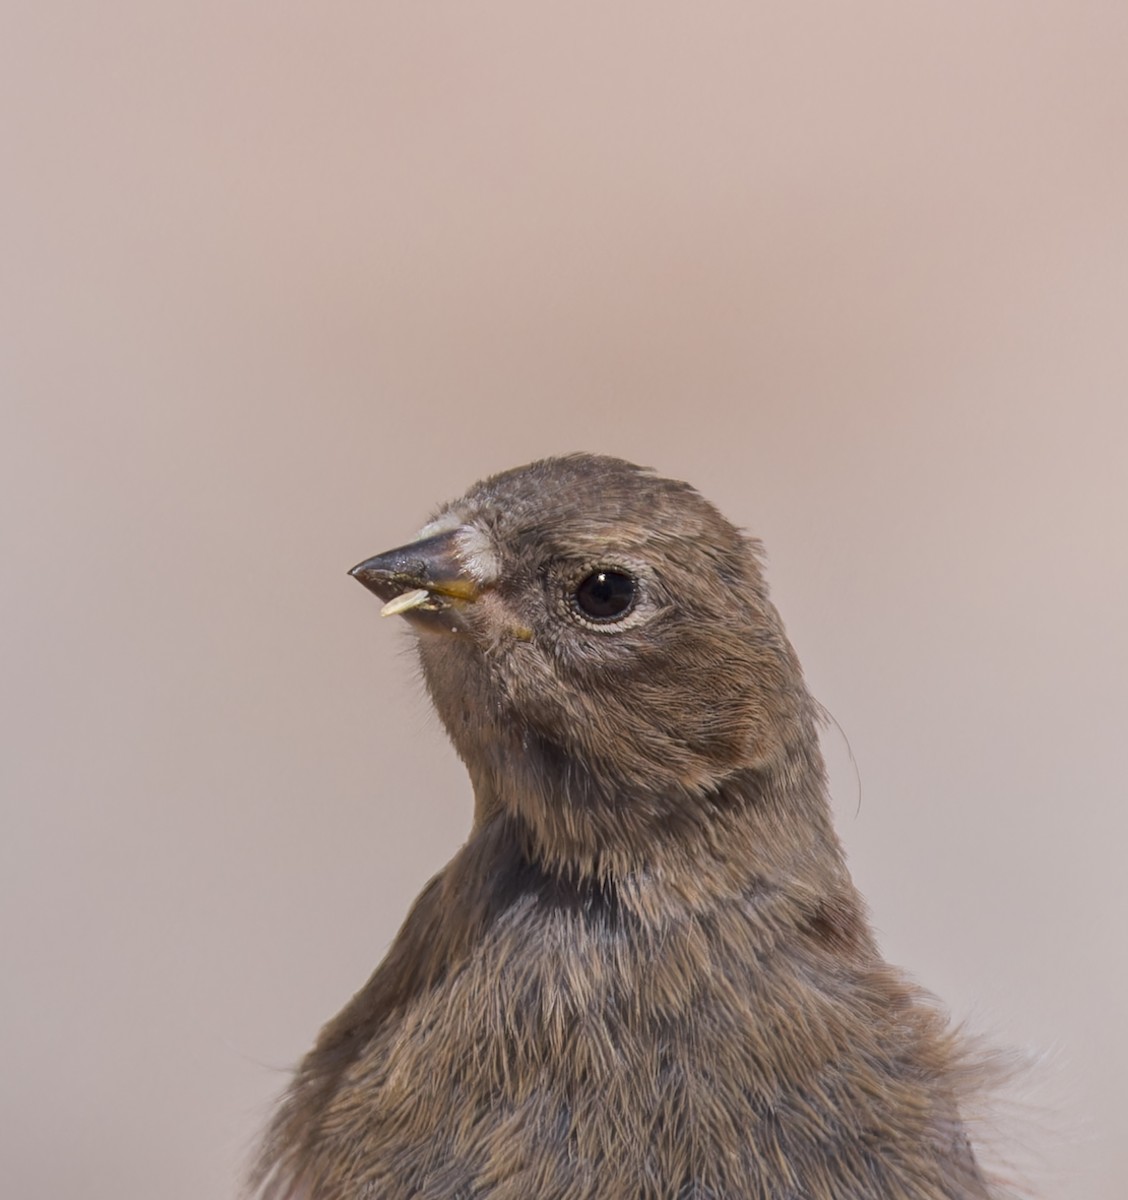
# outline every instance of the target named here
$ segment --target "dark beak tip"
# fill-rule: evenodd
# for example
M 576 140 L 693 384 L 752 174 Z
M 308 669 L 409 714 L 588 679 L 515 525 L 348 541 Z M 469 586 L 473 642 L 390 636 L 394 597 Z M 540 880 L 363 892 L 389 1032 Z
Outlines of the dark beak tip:
M 347 571 L 348 575 L 382 600 L 387 600 L 397 589 L 386 570 L 381 570 L 380 565 L 370 560 L 365 560 Z
M 351 577 L 366 585 L 377 579 L 386 577 L 388 573 L 387 569 L 388 565 L 380 555 L 376 557 L 367 559 L 357 564 L 348 570 L 347 574 Z

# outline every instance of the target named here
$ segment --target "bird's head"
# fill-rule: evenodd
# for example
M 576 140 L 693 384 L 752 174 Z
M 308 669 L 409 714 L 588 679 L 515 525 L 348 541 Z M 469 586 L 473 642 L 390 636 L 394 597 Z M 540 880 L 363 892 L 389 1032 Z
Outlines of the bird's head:
M 579 857 L 590 858 L 627 823 L 670 824 L 697 819 L 737 773 L 783 771 L 794 748 L 810 742 L 811 702 L 761 575 L 756 546 L 689 485 L 657 476 L 620 459 L 579 454 L 547 459 L 488 478 L 440 509 L 412 543 L 365 561 L 350 572 L 417 631 L 424 674 L 438 712 L 474 781 L 480 816 L 502 806 L 533 825 L 538 843 L 562 838 Z

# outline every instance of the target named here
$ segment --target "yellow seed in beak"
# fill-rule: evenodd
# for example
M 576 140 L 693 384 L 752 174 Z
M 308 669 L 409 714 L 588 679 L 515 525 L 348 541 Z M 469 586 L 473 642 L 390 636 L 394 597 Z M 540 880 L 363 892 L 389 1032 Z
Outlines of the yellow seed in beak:
M 379 612 L 381 616 L 386 617 L 404 613 L 421 605 L 430 598 L 430 593 L 425 589 L 414 589 L 391 599 L 384 604 Z

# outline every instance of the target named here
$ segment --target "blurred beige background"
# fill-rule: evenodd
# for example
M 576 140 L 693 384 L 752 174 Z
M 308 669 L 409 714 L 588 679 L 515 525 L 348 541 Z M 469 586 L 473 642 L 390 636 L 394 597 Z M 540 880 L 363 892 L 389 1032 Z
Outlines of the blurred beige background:
M 1047 1197 L 1121 1200 L 1126 1184 L 1126 753 L 1128 717 L 1128 6 L 1116 2 L 925 4 L 399 2 L 4 3 L 0 16 L 0 480 L 2 507 L 2 1149 L 4 1195 L 20 1200 L 225 1197 L 288 1067 L 377 962 L 415 893 L 464 836 L 470 790 L 419 690 L 406 637 L 344 570 L 410 535 L 433 505 L 490 471 L 572 448 L 614 452 L 690 480 L 767 543 L 774 591 L 813 686 L 847 732 L 860 767 L 861 796 L 840 736 L 827 733 L 840 829 L 888 953 L 997 1039 L 1048 1052 L 1053 1139 L 1036 1133 Z

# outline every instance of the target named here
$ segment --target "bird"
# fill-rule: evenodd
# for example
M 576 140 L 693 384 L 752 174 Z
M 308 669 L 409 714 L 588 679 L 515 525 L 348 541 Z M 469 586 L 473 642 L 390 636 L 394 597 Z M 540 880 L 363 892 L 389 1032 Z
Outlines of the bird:
M 993 1200 L 1010 1193 L 984 1166 L 972 1132 L 993 1062 L 930 995 L 883 959 L 833 826 L 819 735 L 821 717 L 765 583 L 762 548 L 690 485 L 614 457 L 581 453 L 547 458 L 488 477 L 437 511 L 411 542 L 362 562 L 349 573 L 413 630 L 427 691 L 473 786 L 473 817 L 466 843 L 420 893 L 384 959 L 302 1059 L 263 1139 L 249 1188 L 266 1200 Z

